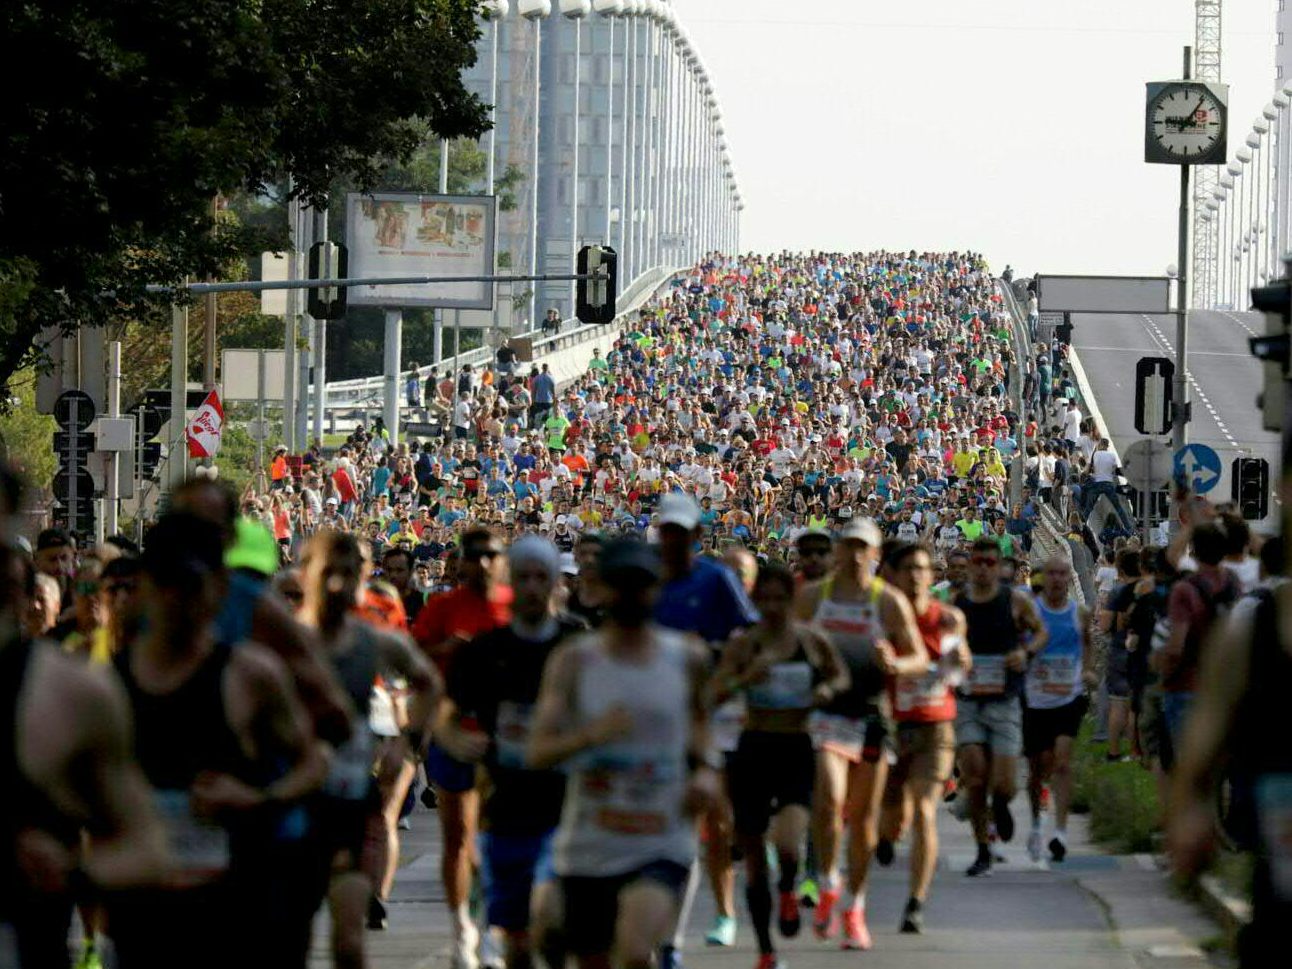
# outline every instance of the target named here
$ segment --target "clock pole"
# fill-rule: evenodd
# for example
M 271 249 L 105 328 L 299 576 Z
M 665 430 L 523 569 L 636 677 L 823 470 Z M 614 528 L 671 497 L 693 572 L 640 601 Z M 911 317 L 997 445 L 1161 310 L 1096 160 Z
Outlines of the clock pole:
M 1180 164 L 1180 186 L 1178 236 L 1178 258 L 1176 362 L 1174 394 L 1175 410 L 1173 425 L 1173 447 L 1177 452 L 1187 444 L 1187 427 L 1190 417 L 1187 350 L 1187 320 L 1189 283 L 1190 215 L 1190 164 Z M 1183 80 L 1191 80 L 1192 62 L 1192 47 L 1185 46 L 1183 56 Z

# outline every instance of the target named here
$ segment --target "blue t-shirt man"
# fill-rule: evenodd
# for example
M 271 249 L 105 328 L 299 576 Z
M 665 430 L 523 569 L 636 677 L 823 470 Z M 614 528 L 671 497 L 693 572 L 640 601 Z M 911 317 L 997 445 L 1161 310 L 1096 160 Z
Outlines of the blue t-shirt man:
M 759 621 L 759 614 L 733 571 L 718 561 L 702 557 L 694 559 L 689 573 L 664 585 L 656 602 L 654 616 L 660 625 L 673 629 L 695 633 L 708 643 L 724 643 L 736 629 L 751 625 Z

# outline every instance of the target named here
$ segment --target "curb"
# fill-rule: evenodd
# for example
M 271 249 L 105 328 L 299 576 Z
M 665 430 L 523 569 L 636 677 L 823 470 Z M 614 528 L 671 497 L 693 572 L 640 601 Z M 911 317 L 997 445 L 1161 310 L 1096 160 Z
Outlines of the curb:
M 1200 878 L 1198 898 L 1206 913 L 1218 922 L 1230 938 L 1235 938 L 1242 929 L 1250 922 L 1251 914 L 1250 903 L 1232 893 L 1214 875 L 1205 875 Z

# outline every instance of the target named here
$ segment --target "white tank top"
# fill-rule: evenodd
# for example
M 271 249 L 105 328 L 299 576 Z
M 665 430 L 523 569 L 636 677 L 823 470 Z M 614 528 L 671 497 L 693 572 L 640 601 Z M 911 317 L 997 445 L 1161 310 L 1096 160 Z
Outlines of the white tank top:
M 584 725 L 617 705 L 629 711 L 634 724 L 630 736 L 584 752 L 572 762 L 561 819 L 554 845 L 554 863 L 558 875 L 602 877 L 624 874 L 659 860 L 689 866 L 696 856 L 695 825 L 683 814 L 691 720 L 687 641 L 681 633 L 657 628 L 653 632 L 655 649 L 644 663 L 630 663 L 609 655 L 590 638 L 577 645 L 578 666 L 572 726 Z

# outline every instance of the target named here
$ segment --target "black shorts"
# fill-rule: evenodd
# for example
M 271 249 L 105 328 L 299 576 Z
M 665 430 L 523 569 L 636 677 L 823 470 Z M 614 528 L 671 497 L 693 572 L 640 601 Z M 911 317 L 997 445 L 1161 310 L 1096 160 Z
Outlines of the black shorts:
M 1058 737 L 1076 737 L 1088 708 L 1089 702 L 1085 696 L 1081 696 L 1060 707 L 1044 709 L 1025 707 L 1023 719 L 1025 754 L 1030 757 L 1052 750 Z
M 350 870 L 359 870 L 366 838 L 367 827 L 370 817 L 380 809 L 380 799 L 374 787 L 364 799 L 346 799 L 321 795 L 315 798 L 310 809 L 311 842 L 318 854 L 319 861 L 332 871 L 337 854 L 348 854 L 347 865 Z
M 784 733 L 747 731 L 741 734 L 737 749 L 728 759 L 728 787 L 733 809 L 735 831 L 748 835 L 761 835 L 766 831 L 771 818 L 787 805 L 810 806 L 815 782 L 815 757 L 811 739 L 807 733 Z
M 1129 700 L 1132 695 L 1130 672 L 1130 655 L 1123 645 L 1115 645 L 1108 648 L 1105 675 L 1107 692 L 1110 699 L 1118 699 Z
M 689 867 L 671 861 L 659 860 L 620 875 L 603 877 L 577 876 L 563 876 L 561 881 L 565 910 L 565 940 L 569 951 L 578 957 L 609 952 L 613 946 L 620 894 L 627 886 L 642 882 L 651 882 L 668 890 L 679 903 L 690 874 Z

